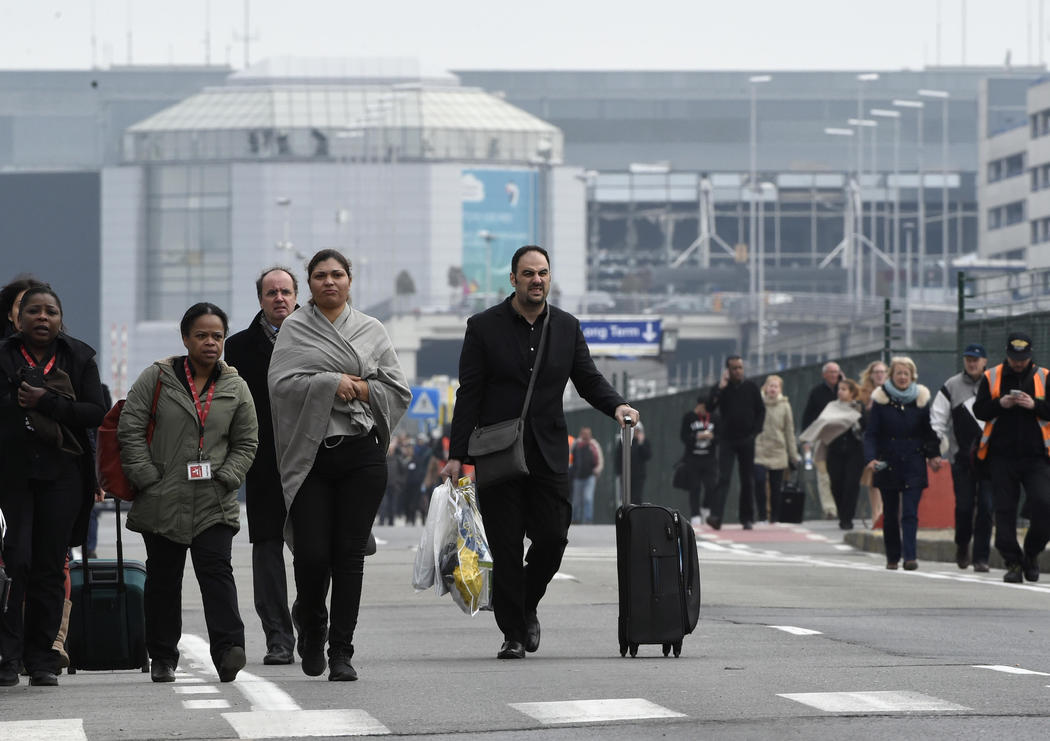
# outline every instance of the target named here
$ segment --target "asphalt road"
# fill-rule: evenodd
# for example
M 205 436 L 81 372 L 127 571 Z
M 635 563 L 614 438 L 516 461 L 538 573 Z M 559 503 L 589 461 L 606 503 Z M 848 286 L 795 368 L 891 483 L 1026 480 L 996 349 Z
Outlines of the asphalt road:
M 1005 585 L 1000 571 L 978 576 L 949 564 L 922 563 L 918 572 L 885 571 L 881 557 L 844 546 L 834 523 L 814 522 L 801 527 L 782 525 L 700 532 L 703 603 L 700 626 L 685 641 L 681 658 L 663 658 L 658 646 L 642 647 L 636 659 L 618 656 L 614 536 L 611 526 L 574 526 L 560 575 L 541 604 L 541 650 L 521 661 L 495 660 L 501 637 L 489 612 L 468 618 L 445 597 L 414 593 L 409 583 L 419 528 L 379 528 L 380 551 L 366 562 L 366 583 L 354 663 L 362 679 L 351 684 L 304 676 L 298 666 L 268 667 L 261 664 L 265 646 L 251 600 L 250 549 L 245 528 L 235 541 L 234 561 L 247 633 L 249 665 L 234 684 L 219 684 L 209 663 L 200 600 L 189 563 L 185 588 L 183 657 L 175 684 L 155 684 L 139 672 L 83 672 L 61 676 L 59 688 L 0 687 L 0 741 L 48 740 L 298 738 L 391 734 L 406 738 L 579 739 L 697 738 L 710 739 L 799 739 L 974 738 L 988 734 L 1015 739 L 1050 738 L 1050 583 Z M 127 534 L 128 556 L 142 558 L 141 538 Z M 104 517 L 101 543 L 113 540 L 112 520 Z

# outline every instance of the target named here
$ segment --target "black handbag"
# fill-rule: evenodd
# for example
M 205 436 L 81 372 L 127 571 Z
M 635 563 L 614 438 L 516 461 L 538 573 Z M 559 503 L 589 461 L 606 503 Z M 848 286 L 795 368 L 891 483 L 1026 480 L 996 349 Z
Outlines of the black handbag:
M 531 375 L 522 411 L 519 417 L 490 425 L 479 427 L 472 432 L 468 441 L 468 454 L 474 463 L 476 484 L 480 487 L 497 484 L 529 474 L 524 454 L 523 444 L 524 422 L 544 351 L 545 341 L 551 310 L 548 306 L 541 333 L 537 354 Z

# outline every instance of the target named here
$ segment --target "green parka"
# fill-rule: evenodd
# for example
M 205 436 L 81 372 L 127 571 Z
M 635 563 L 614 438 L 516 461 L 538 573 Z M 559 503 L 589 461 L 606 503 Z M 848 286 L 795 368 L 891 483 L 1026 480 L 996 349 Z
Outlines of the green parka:
M 174 357 L 155 362 L 141 374 L 131 388 L 121 415 L 118 430 L 122 465 L 125 475 L 138 492 L 127 521 L 129 530 L 160 535 L 180 544 L 189 544 L 196 535 L 219 523 L 239 530 L 240 516 L 237 492 L 253 460 L 258 443 L 258 429 L 255 408 L 247 385 L 234 368 L 219 360 L 221 370 L 204 430 L 204 459 L 211 462 L 212 480 L 190 481 L 187 477 L 187 463 L 197 460 L 199 433 L 198 417 L 192 398 L 177 376 L 172 364 Z M 161 381 L 152 445 L 148 449 L 144 439 L 159 372 Z

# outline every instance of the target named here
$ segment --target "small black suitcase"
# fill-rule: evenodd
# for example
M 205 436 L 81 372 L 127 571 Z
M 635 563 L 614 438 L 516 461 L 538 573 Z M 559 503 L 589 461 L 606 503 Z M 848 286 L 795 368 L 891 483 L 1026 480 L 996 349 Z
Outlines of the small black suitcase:
M 620 654 L 636 656 L 640 644 L 661 644 L 665 657 L 673 650 L 675 658 L 680 655 L 684 636 L 692 632 L 698 622 L 700 606 L 700 576 L 695 534 L 690 524 L 678 511 L 652 504 L 630 505 L 630 456 L 632 429 L 630 424 L 623 431 L 622 503 L 616 513 L 616 532 L 619 602 L 618 630 Z
M 144 672 L 150 671 L 145 640 L 144 593 L 146 571 L 143 562 L 123 559 L 119 500 L 116 500 L 117 538 L 117 559 L 89 559 L 86 553 L 83 561 L 75 561 L 70 564 L 71 594 L 72 605 L 66 649 L 70 658 L 69 673 L 74 674 L 78 669 L 92 670 L 139 669 Z
M 782 485 L 779 515 L 779 522 L 799 524 L 803 522 L 805 501 L 806 497 L 804 488 L 799 485 L 797 473 L 788 477 Z

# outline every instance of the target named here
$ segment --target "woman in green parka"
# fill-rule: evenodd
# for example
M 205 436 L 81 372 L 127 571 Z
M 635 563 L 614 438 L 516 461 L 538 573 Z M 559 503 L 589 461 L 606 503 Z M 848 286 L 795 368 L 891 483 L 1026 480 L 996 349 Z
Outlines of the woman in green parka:
M 129 529 L 142 533 L 147 552 L 145 596 L 146 638 L 153 682 L 174 682 L 181 634 L 181 591 L 186 553 L 189 549 L 201 592 L 213 661 L 222 682 L 233 681 L 245 664 L 243 623 L 239 613 L 231 560 L 232 540 L 239 528 L 240 515 L 237 492 L 254 458 L 258 442 L 257 419 L 250 391 L 236 370 L 220 360 L 228 330 L 227 314 L 211 303 L 197 303 L 186 311 L 180 326 L 187 354 L 157 361 L 141 374 L 130 389 L 118 428 L 122 466 L 127 477 L 138 492 L 128 518 Z M 151 444 L 147 445 L 146 435 L 156 397 L 155 427 Z

